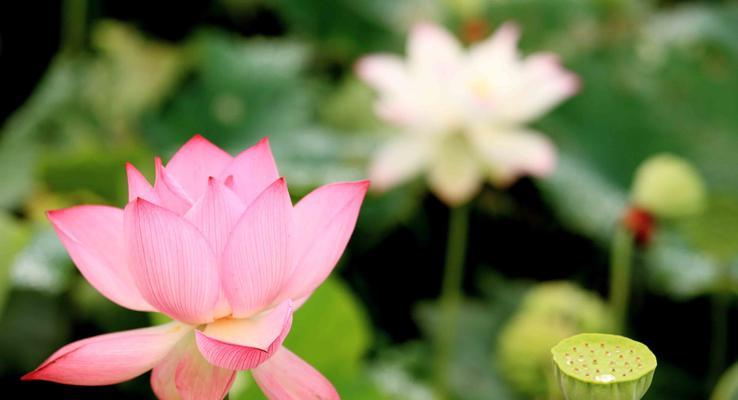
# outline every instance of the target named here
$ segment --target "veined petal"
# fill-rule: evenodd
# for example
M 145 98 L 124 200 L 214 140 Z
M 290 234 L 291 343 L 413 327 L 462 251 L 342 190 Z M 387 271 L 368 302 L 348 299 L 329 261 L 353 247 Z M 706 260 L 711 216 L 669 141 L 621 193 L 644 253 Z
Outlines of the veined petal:
M 209 185 L 207 190 L 186 214 L 184 218 L 194 224 L 204 235 L 216 254 L 216 260 L 220 257 L 233 227 L 246 207 L 232 190 L 214 178 L 209 178 Z M 218 302 L 215 308 L 214 317 L 216 319 L 230 315 L 232 311 L 223 290 L 221 288 Z
M 247 317 L 271 305 L 293 270 L 291 239 L 293 235 L 293 226 L 292 205 L 285 181 L 281 177 L 266 189 L 250 204 L 232 231 L 221 257 L 221 277 L 223 289 L 232 307 L 234 318 Z
M 182 216 L 192 205 L 193 201 L 174 177 L 172 177 L 164 167 L 160 158 L 156 156 L 155 161 L 156 175 L 154 188 L 161 202 L 161 206 L 173 211 Z
M 213 310 L 219 294 L 219 282 L 215 254 L 206 240 L 197 228 L 171 211 L 150 203 L 142 199 L 138 199 L 127 206 L 124 212 L 124 226 L 127 245 L 129 266 L 136 284 L 143 297 L 160 311 L 177 320 L 193 324 L 210 322 L 213 318 Z
M 200 353 L 195 344 L 194 335 L 183 338 L 180 342 L 153 370 L 151 376 L 151 383 L 153 391 L 160 400 L 222 400 L 228 392 L 235 378 L 236 372 L 215 366 L 207 362 Z
M 286 300 L 273 309 L 251 318 L 243 319 L 224 319 L 207 325 L 204 331 L 196 331 L 196 337 L 197 345 L 204 357 L 212 364 L 232 370 L 244 370 L 254 368 L 270 357 L 281 345 L 290 329 L 292 321 L 292 304 L 290 300 Z
M 472 137 L 476 146 L 485 158 L 485 162 L 488 166 L 492 180 L 499 185 L 507 185 L 512 183 L 518 178 L 525 175 L 529 175 L 541 177 L 550 174 L 555 169 L 557 157 L 555 148 L 548 138 L 536 132 L 520 128 L 520 129 L 501 132 L 483 131 L 485 130 L 475 131 Z
M 106 206 L 79 206 L 50 212 L 47 215 L 59 237 L 78 269 L 89 283 L 110 300 L 126 308 L 142 311 L 153 311 L 154 309 L 142 296 L 136 286 L 131 273 L 126 263 L 125 241 L 123 229 L 123 210 Z
M 159 198 L 157 193 L 144 176 L 130 163 L 126 163 L 126 167 L 128 184 L 128 196 L 129 202 L 138 198 L 142 198 L 155 204 L 161 204 L 161 200 Z
M 236 156 L 225 168 L 218 176 L 225 178 L 232 176 L 233 189 L 239 196 L 245 205 L 249 205 L 257 196 L 276 180 L 280 177 L 271 150 L 268 138 L 265 137 L 255 145 L 245 150 Z
M 326 400 L 337 400 L 341 398 L 331 383 L 318 371 L 283 346 L 268 360 L 252 371 L 252 375 L 268 399 L 273 400 L 316 399 Z
M 189 221 L 199 229 L 208 241 L 215 252 L 218 258 L 221 254 L 232 228 L 238 220 L 245 208 L 245 206 L 232 190 L 214 178 L 208 178 L 208 189 L 185 215 L 184 218 Z
M 35 370 L 25 375 L 22 380 L 42 380 L 75 385 L 108 385 L 126 381 L 144 373 L 156 365 L 176 344 L 183 335 L 190 331 L 190 327 L 176 322 L 152 327 L 102 335 L 71 343 L 58 350 Z
M 198 199 L 206 189 L 207 185 L 207 179 L 210 177 L 219 177 L 224 169 L 233 159 L 229 154 L 198 134 L 194 136 L 177 151 L 167 165 L 167 170 L 179 183 L 185 191 L 190 199 Z
M 380 148 L 372 162 L 369 173 L 373 188 L 382 191 L 388 190 L 410 179 L 420 173 L 427 163 L 430 151 L 429 139 L 415 135 L 403 135 L 389 141 Z
M 368 181 L 329 184 L 318 188 L 303 198 L 295 207 L 295 215 L 297 238 L 295 246 L 296 266 L 291 279 L 282 294 L 296 300 L 310 294 L 326 279 L 343 253 L 355 226 L 361 205 L 369 185 Z
M 433 162 L 429 167 L 428 180 L 430 186 L 436 195 L 447 204 L 453 206 L 461 204 L 469 200 L 481 189 L 482 177 L 478 159 L 475 152 L 465 138 L 461 136 L 447 138 L 437 145 Z
M 407 52 L 410 65 L 414 73 L 418 73 L 424 75 L 428 78 L 447 78 L 448 74 L 456 70 L 459 66 L 462 59 L 462 48 L 458 41 L 447 31 L 441 26 L 425 22 L 414 26 L 410 34 Z

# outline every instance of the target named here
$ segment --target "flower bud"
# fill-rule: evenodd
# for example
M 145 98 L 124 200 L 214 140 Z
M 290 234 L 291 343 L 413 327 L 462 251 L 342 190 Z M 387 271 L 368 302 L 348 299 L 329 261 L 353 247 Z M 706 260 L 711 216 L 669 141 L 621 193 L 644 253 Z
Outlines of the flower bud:
M 632 200 L 635 204 L 659 217 L 675 218 L 697 214 L 704 209 L 706 196 L 704 184 L 700 176 L 690 163 L 679 157 L 669 154 L 661 154 L 648 158 L 637 170 L 632 190 Z
M 657 362 L 653 353 L 643 344 L 624 337 L 615 335 L 586 333 L 565 339 L 552 348 L 554 369 L 560 388 L 566 400 L 640 400 L 651 385 Z
M 523 300 L 520 308 L 503 329 L 499 337 L 497 356 L 500 370 L 505 379 L 519 392 L 535 398 L 561 399 L 553 372 L 551 368 L 550 349 L 561 340 L 574 334 L 586 331 L 607 331 L 611 325 L 610 316 L 603 301 L 596 295 L 568 282 L 549 282 L 538 285 L 529 291 Z

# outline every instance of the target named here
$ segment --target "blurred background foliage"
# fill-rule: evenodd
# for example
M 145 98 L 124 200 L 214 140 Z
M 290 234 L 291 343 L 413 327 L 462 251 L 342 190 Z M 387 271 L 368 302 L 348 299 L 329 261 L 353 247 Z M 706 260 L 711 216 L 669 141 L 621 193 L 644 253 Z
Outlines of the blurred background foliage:
M 680 221 L 660 221 L 652 245 L 637 251 L 634 300 L 628 333 L 652 347 L 660 363 L 649 399 L 706 399 L 721 375 L 738 358 L 736 302 L 738 279 L 738 4 L 731 1 L 515 0 L 225 0 L 172 5 L 72 0 L 2 10 L 3 121 L 0 139 L 0 308 L 0 374 L 4 386 L 36 398 L 151 398 L 146 377 L 109 388 L 78 388 L 42 383 L 19 383 L 18 378 L 67 341 L 109 331 L 148 325 L 148 317 L 113 305 L 82 280 L 44 218 L 44 211 L 82 203 L 124 204 L 126 197 L 124 163 L 131 160 L 152 178 L 154 154 L 168 156 L 196 132 L 234 153 L 269 135 L 279 165 L 296 199 L 323 182 L 365 178 L 368 156 L 392 130 L 372 117 L 372 94 L 352 73 L 356 58 L 370 51 L 402 52 L 405 36 L 414 22 L 429 19 L 444 23 L 466 42 L 478 41 L 505 20 L 515 20 L 523 27 L 522 48 L 527 51 L 545 49 L 560 53 L 567 67 L 582 76 L 583 91 L 535 125 L 552 136 L 560 151 L 560 165 L 552 177 L 539 181 L 523 180 L 505 192 L 488 187 L 473 203 L 471 237 L 457 350 L 452 359 L 452 391 L 457 399 L 558 399 L 549 382 L 548 348 L 562 338 L 586 330 L 608 331 L 610 324 L 602 296 L 607 293 L 608 243 L 628 204 L 631 181 L 637 165 L 653 153 L 672 152 L 692 161 L 706 179 L 710 205 L 703 215 Z M 328 376 L 346 399 L 433 399 L 430 342 L 440 328 L 437 305 L 448 211 L 417 182 L 367 199 L 356 232 L 337 272 L 297 314 L 287 345 Z M 738 375 L 734 366 L 720 381 L 713 400 L 737 399 Z M 242 373 L 229 398 L 260 398 L 248 375 Z M 716 333 L 731 339 L 719 360 L 707 357 Z

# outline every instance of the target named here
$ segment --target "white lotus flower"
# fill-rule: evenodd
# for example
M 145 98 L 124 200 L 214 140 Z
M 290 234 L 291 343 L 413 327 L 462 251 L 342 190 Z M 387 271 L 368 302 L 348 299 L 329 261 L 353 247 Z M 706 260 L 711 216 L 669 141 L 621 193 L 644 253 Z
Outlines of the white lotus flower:
M 579 77 L 561 67 L 558 57 L 551 53 L 537 53 L 524 58 L 518 52 L 519 29 L 512 23 L 505 23 L 489 38 L 465 50 L 446 29 L 430 23 L 421 23 L 412 29 L 407 46 L 407 60 L 391 54 L 376 54 L 363 57 L 357 64 L 357 75 L 380 93 L 375 105 L 376 114 L 385 121 L 399 128 L 401 133 L 383 146 L 377 153 L 370 170 L 370 177 L 376 189 L 385 190 L 401 183 L 425 170 L 432 190 L 449 205 L 456 205 L 467 201 L 477 193 L 485 179 L 499 186 L 509 185 L 523 175 L 545 176 L 555 168 L 556 153 L 552 143 L 544 136 L 524 126 L 577 92 L 579 85 Z

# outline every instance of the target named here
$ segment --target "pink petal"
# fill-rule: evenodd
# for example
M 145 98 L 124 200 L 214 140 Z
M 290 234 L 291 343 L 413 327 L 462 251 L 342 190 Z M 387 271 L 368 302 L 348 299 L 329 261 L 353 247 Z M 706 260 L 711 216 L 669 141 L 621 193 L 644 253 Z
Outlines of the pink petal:
M 277 179 L 280 177 L 271 150 L 268 138 L 265 137 L 255 145 L 245 150 L 236 156 L 230 164 L 218 175 L 213 175 L 223 178 L 232 176 L 234 190 L 239 196 L 244 204 L 248 205 L 263 191 Z
M 273 400 L 285 400 L 304 399 L 337 400 L 341 398 L 331 383 L 315 369 L 283 346 L 268 360 L 252 371 L 252 375 L 268 399 Z
M 190 328 L 175 321 L 168 324 L 146 328 L 101 335 L 68 344 L 53 354 L 35 370 L 23 376 L 21 380 L 43 380 L 75 385 L 108 385 L 126 381 L 144 373 L 156 365 L 175 345 L 182 336 L 188 332 Z
M 167 165 L 167 170 L 184 189 L 190 199 L 198 199 L 207 188 L 207 181 L 208 177 L 219 177 L 224 168 L 231 163 L 233 158 L 226 152 L 213 144 L 199 134 L 192 138 L 177 151 Z
M 154 311 L 153 307 L 144 299 L 138 290 L 126 263 L 125 241 L 123 231 L 123 210 L 106 206 L 78 206 L 71 208 L 48 212 L 48 217 L 62 242 L 75 264 L 87 281 L 101 293 L 112 301 L 126 308 L 142 311 Z
M 284 179 L 278 179 L 251 203 L 232 231 L 221 258 L 221 272 L 223 289 L 233 309 L 233 316 L 237 318 L 246 317 L 267 307 L 273 303 L 292 271 L 291 245 L 290 240 L 293 229 L 292 207 L 290 197 Z
M 231 230 L 243 212 L 245 207 L 239 198 L 227 187 L 214 178 L 210 178 L 208 189 L 187 213 L 184 218 L 194 224 L 204 235 L 216 253 L 216 260 L 220 257 Z M 214 313 L 214 318 L 220 318 L 231 314 L 232 310 L 222 289 Z
M 296 267 L 291 279 L 283 294 L 293 299 L 298 299 L 309 294 L 325 280 L 335 266 L 343 252 L 354 229 L 361 205 L 369 185 L 367 180 L 357 182 L 335 183 L 320 187 L 303 198 L 295 207 L 295 221 L 298 234 L 296 246 Z
M 195 344 L 194 335 L 182 340 L 178 346 L 173 350 L 153 369 L 151 377 L 151 384 L 155 394 L 161 400 L 221 400 L 226 396 L 236 376 L 236 372 L 212 365 L 203 358 Z
M 213 310 L 219 294 L 219 280 L 214 252 L 197 228 L 174 213 L 139 198 L 127 206 L 124 212 L 124 226 L 128 249 L 128 260 L 131 272 L 139 290 L 145 299 L 160 311 L 179 321 L 194 324 L 210 322 L 213 318 Z
M 180 344 L 173 349 L 166 357 L 155 366 L 151 372 L 150 380 L 150 384 L 155 395 L 160 400 L 182 400 L 175 383 L 175 372 L 184 351 L 184 347 Z
M 196 331 L 196 337 L 197 345 L 205 358 L 211 363 L 220 367 L 235 370 L 244 370 L 254 368 L 269 358 L 280 347 L 291 327 L 292 319 L 292 302 L 287 300 L 268 312 L 246 319 L 226 319 L 207 325 L 204 331 Z
M 447 31 L 441 26 L 431 23 L 419 23 L 412 28 L 408 42 L 408 57 L 410 65 L 414 70 L 413 72 L 423 74 L 427 77 L 448 78 L 448 74 L 458 69 L 462 58 L 462 49 L 458 41 Z
M 166 208 L 173 211 L 178 214 L 183 215 L 192 205 L 193 201 L 176 179 L 172 177 L 169 173 L 163 166 L 160 158 L 156 156 L 155 161 L 156 175 L 154 188 L 161 201 L 161 205 Z
M 159 198 L 157 193 L 144 176 L 130 163 L 126 163 L 126 168 L 128 183 L 128 196 L 129 202 L 134 200 L 137 198 L 142 198 L 155 204 L 161 204 L 161 200 Z
M 208 189 L 185 215 L 184 218 L 189 221 L 199 229 L 208 241 L 215 252 L 218 258 L 221 254 L 230 233 L 232 229 L 245 209 L 245 206 L 232 190 L 214 178 L 208 178 Z

